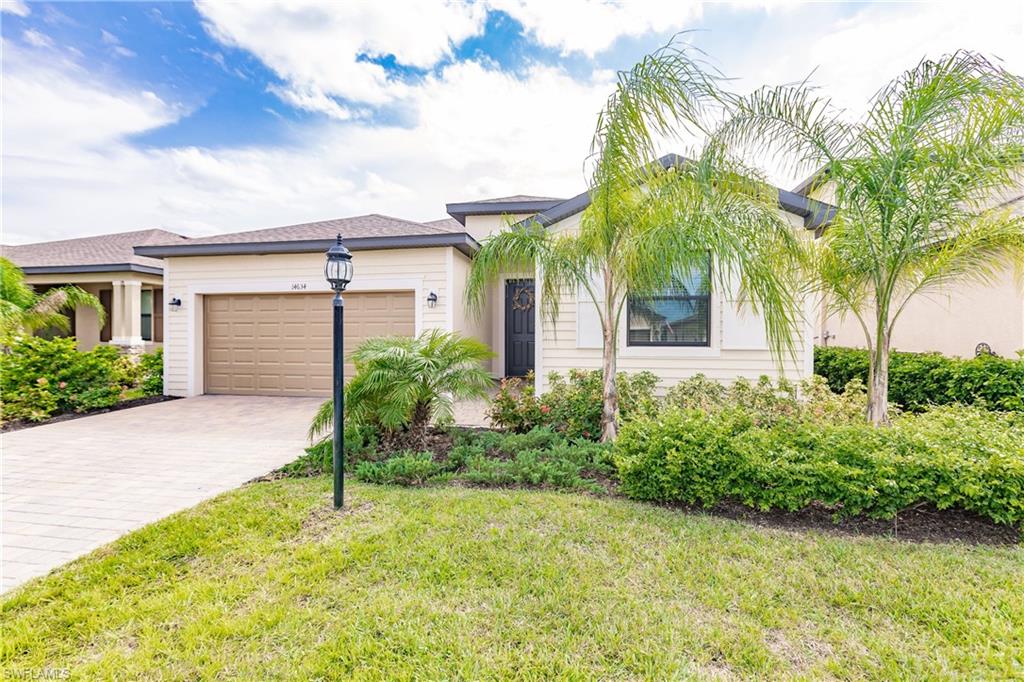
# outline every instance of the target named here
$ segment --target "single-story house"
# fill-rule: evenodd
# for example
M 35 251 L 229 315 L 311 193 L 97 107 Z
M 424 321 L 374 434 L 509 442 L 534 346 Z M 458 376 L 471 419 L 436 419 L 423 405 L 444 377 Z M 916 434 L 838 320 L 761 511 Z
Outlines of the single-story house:
M 547 372 L 600 368 L 601 338 L 593 305 L 582 296 L 567 292 L 554 323 L 542 318 L 533 271 L 505 273 L 493 288 L 481 317 L 470 315 L 464 304 L 465 282 L 480 241 L 504 227 L 507 221 L 535 217 L 550 230 L 574 230 L 589 199 L 585 193 L 567 199 L 515 196 L 447 204 L 448 219 L 417 222 L 375 214 L 135 247 L 135 254 L 163 262 L 165 391 L 171 395 L 192 396 L 207 393 L 278 395 L 328 395 L 331 388 L 331 293 L 323 275 L 326 251 L 340 232 L 352 253 L 355 274 L 346 294 L 345 345 L 350 350 L 363 338 L 390 334 L 413 335 L 431 327 L 476 336 L 497 353 L 490 369 L 495 378 L 535 371 L 539 390 L 545 390 Z M 665 387 L 699 372 L 720 380 L 780 373 L 767 346 L 762 319 L 737 305 L 735 292 L 707 290 L 705 272 L 694 272 L 686 290 L 669 291 L 654 305 L 649 301 L 630 306 L 620 341 L 619 367 L 623 371 L 654 370 Z M 779 189 L 779 211 L 797 231 L 810 236 L 830 215 L 824 204 Z M 787 378 L 800 379 L 812 372 L 815 307 L 808 303 L 804 339 L 780 369 Z
M 1004 357 L 1017 357 L 1018 351 L 1024 350 L 1024 292 L 1018 284 L 1018 275 L 1008 268 L 1002 271 L 994 281 L 988 284 L 956 282 L 915 296 L 906 306 L 895 326 L 891 344 L 895 350 L 915 352 L 938 352 L 948 356 L 972 357 L 983 348 Z M 860 347 L 866 346 L 862 329 L 854 316 L 828 315 L 823 305 L 816 328 L 815 341 L 818 345 Z M 1024 215 L 1024 177 L 991 198 L 992 205 L 1004 206 L 1018 215 Z M 834 188 L 814 174 L 794 189 L 794 193 L 831 203 Z
M 159 229 L 151 229 L 64 240 L 0 247 L 0 253 L 22 269 L 28 282 L 39 292 L 58 286 L 73 284 L 98 297 L 107 313 L 102 325 L 94 309 L 81 307 L 69 314 L 72 335 L 77 337 L 79 350 L 88 350 L 100 344 L 117 345 L 130 352 L 145 352 L 162 345 L 164 328 L 163 263 L 158 259 L 137 255 L 133 250 L 135 246 L 182 242 L 186 237 Z

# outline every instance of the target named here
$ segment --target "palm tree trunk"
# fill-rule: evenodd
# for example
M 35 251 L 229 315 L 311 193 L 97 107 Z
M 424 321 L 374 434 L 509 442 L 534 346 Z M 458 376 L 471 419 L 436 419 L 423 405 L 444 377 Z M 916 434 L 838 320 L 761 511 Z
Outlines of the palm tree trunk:
M 872 350 L 870 361 L 868 395 L 868 421 L 875 426 L 888 426 L 890 422 L 888 412 L 888 394 L 890 342 L 889 331 L 883 320 L 878 323 L 875 346 Z
M 612 325 L 606 323 L 604 332 L 602 364 L 603 380 L 603 402 L 601 426 L 601 442 L 611 442 L 617 437 L 618 398 L 616 382 L 616 347 Z

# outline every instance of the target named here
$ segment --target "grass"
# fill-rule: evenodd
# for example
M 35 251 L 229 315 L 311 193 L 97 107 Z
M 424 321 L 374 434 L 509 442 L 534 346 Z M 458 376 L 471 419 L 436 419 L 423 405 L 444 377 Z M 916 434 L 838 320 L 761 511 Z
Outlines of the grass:
M 1024 549 L 912 544 L 886 540 L 776 531 L 619 500 L 563 493 L 435 487 L 408 489 L 349 484 L 349 511 L 340 518 L 330 509 L 329 480 L 318 478 L 253 484 L 147 527 L 16 591 L 3 599 L 3 677 L 43 670 L 69 670 L 71 679 L 398 679 L 787 678 L 912 679 L 957 677 L 1007 679 L 1024 675 Z

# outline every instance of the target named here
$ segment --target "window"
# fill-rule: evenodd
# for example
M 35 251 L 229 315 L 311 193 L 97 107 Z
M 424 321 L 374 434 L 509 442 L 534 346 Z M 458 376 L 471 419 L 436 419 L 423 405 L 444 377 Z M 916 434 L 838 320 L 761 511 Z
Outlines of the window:
M 627 346 L 710 346 L 710 257 L 707 265 L 677 274 L 673 279 L 672 285 L 656 295 L 630 297 L 628 302 L 627 323 Z
M 153 291 L 149 289 L 141 290 L 141 336 L 144 341 L 152 341 L 153 321 Z
M 104 310 L 104 321 L 103 326 L 100 331 L 100 342 L 111 342 L 112 332 L 112 290 L 109 289 L 99 290 L 99 299 Z

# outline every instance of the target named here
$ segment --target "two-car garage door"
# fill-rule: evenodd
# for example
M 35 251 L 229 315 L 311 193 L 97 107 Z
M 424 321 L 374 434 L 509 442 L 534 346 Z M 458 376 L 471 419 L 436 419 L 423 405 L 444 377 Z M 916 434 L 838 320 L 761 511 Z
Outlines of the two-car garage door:
M 332 381 L 332 294 L 232 294 L 205 296 L 204 332 L 205 392 L 223 394 L 297 396 L 326 396 L 330 394 Z M 351 293 L 345 295 L 345 348 L 347 353 L 366 338 L 390 335 L 413 336 L 415 327 L 414 292 L 404 291 Z M 346 376 L 352 376 L 352 366 L 346 365 Z

